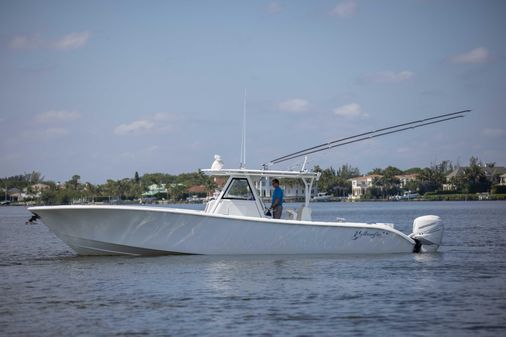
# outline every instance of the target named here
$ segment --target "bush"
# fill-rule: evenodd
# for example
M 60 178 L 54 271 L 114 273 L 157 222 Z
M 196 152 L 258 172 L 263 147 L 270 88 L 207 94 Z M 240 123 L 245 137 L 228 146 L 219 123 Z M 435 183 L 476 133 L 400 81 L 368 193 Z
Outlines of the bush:
M 454 191 L 436 191 L 432 192 L 427 192 L 424 194 L 425 196 L 444 195 L 452 195 L 459 194 Z
M 445 194 L 425 193 L 422 199 L 426 201 L 464 201 L 479 200 L 479 196 L 476 194 Z
M 493 194 L 506 194 L 506 185 L 496 185 L 492 187 L 491 192 Z

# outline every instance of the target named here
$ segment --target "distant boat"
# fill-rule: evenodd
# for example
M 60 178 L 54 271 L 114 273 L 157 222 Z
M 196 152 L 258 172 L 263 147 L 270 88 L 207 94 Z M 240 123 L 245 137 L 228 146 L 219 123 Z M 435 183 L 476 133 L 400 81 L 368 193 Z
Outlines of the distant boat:
M 314 196 L 312 199 L 312 201 L 317 202 L 326 202 L 331 200 L 332 196 L 327 194 L 326 192 L 321 192 L 316 195 L 318 196 Z
M 397 195 L 389 199 L 394 200 L 410 200 L 418 198 L 420 196 L 419 193 L 416 193 L 406 192 L 402 194 L 404 195 Z

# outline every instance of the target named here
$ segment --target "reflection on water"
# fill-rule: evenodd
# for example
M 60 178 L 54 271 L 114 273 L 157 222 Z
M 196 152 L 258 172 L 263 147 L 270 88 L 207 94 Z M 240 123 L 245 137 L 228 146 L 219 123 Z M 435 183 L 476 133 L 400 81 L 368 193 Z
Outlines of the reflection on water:
M 442 217 L 446 225 L 444 243 L 438 254 L 402 254 L 363 256 L 302 255 L 293 256 L 168 256 L 134 258 L 130 257 L 78 257 L 42 225 L 23 225 L 30 214 L 20 207 L 0 207 L 0 331 L 7 336 L 52 336 L 173 335 L 177 336 L 226 335 L 323 335 L 458 336 L 498 336 L 506 333 L 506 265 L 503 248 L 506 237 L 506 203 L 494 202 L 393 203 L 323 203 L 314 205 L 313 215 L 316 219 L 330 221 L 338 217 L 353 221 L 396 223 L 397 228 L 406 233 L 411 232 L 412 220 L 418 216 L 433 213 Z

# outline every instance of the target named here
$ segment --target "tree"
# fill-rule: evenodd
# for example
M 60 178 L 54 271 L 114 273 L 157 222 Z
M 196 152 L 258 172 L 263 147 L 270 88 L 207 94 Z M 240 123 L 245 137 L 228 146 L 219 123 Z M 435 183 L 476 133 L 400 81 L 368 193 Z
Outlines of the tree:
M 119 197 L 119 189 L 118 189 L 116 181 L 112 180 L 113 179 L 108 179 L 105 184 L 104 183 L 101 187 L 102 192 L 102 196 L 109 197 Z
M 343 179 L 349 179 L 355 177 L 360 176 L 360 172 L 359 169 L 348 164 L 343 164 L 336 172 L 337 176 Z
M 478 159 L 478 158 L 474 156 L 470 158 L 469 167 L 464 169 L 464 175 L 466 182 L 466 188 L 468 193 L 479 193 L 489 191 L 491 183 L 487 178 L 483 169 L 482 164 Z
M 334 195 L 343 197 L 349 195 L 352 191 L 352 184 L 350 179 L 354 177 L 360 176 L 360 172 L 359 169 L 348 164 L 343 164 L 336 172 L 337 178 L 336 176 L 335 184 L 333 189 Z
M 360 175 L 359 169 L 347 164 L 345 164 L 336 170 L 332 167 L 325 169 L 321 169 L 321 167 L 317 165 L 313 167 L 313 172 L 317 172 L 321 173 L 320 178 L 317 183 L 318 190 L 324 192 L 331 194 L 335 196 L 345 196 L 351 193 L 351 183 L 349 179 Z
M 40 172 L 32 171 L 31 173 L 27 174 L 25 174 L 25 179 L 28 183 L 32 184 L 36 184 L 41 182 L 43 181 L 43 177 Z
M 394 177 L 398 175 L 402 175 L 403 173 L 403 171 L 397 168 L 392 166 L 389 166 L 383 170 L 383 176 L 387 176 L 389 179 Z
M 404 170 L 404 174 L 420 174 L 422 170 L 422 169 L 418 167 L 413 167 L 415 168 L 409 168 L 411 169 Z
M 172 184 L 170 188 L 171 199 L 174 201 L 180 201 L 184 199 L 186 193 L 187 187 L 181 184 Z
M 464 193 L 468 193 L 468 189 L 467 182 L 465 175 L 463 172 L 459 172 L 459 173 L 451 178 L 449 182 L 451 185 L 455 187 L 455 191 L 457 192 Z
M 433 164 L 428 168 L 424 168 L 419 174 L 417 179 L 419 183 L 419 191 L 422 193 L 438 191 L 442 189 L 442 185 L 446 182 L 447 166 L 446 161 L 441 164 Z
M 323 191 L 328 193 L 332 193 L 332 189 L 335 183 L 336 174 L 335 170 L 331 167 L 330 168 L 324 169 L 321 173 L 320 178 L 318 181 L 318 190 Z
M 378 177 L 374 177 L 372 181 L 372 186 L 368 188 L 364 196 L 362 197 L 365 199 L 377 199 L 382 197 L 383 195 L 383 180 Z
M 80 182 L 80 176 L 76 174 L 75 176 L 74 174 L 70 180 L 66 182 L 66 186 L 75 190 L 77 190 Z
M 382 175 L 383 173 L 382 169 L 378 168 L 374 168 L 372 171 L 368 172 L 368 175 Z
M 415 180 L 410 180 L 406 182 L 403 188 L 404 191 L 408 191 L 412 192 L 415 191 L 419 191 L 419 185 L 417 181 Z
M 212 179 L 208 179 L 206 183 L 204 184 L 207 192 L 211 194 L 214 192 L 217 187 L 217 186 L 213 180 Z
M 132 199 L 142 198 L 142 194 L 144 190 L 143 186 L 142 181 L 137 171 L 136 171 L 134 175 L 134 178 L 130 185 L 130 189 L 129 193 Z

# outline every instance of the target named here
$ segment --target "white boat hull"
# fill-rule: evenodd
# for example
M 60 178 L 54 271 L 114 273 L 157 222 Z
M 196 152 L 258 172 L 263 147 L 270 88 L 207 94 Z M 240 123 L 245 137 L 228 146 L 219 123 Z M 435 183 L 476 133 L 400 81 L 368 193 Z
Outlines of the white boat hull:
M 218 255 L 241 254 L 372 254 L 413 252 L 416 242 L 406 235 L 386 225 L 378 224 L 316 222 L 289 220 L 262 219 L 250 217 L 210 214 L 200 211 L 166 208 L 134 206 L 54 206 L 50 207 L 31 207 L 30 211 L 39 215 L 44 223 L 61 239 L 79 255 L 136 255 L 159 254 L 201 254 Z

